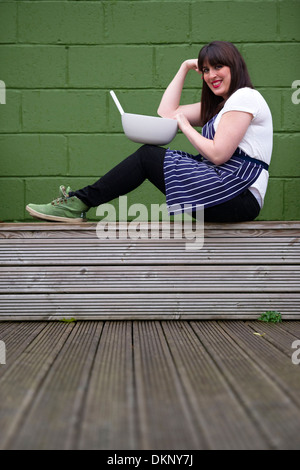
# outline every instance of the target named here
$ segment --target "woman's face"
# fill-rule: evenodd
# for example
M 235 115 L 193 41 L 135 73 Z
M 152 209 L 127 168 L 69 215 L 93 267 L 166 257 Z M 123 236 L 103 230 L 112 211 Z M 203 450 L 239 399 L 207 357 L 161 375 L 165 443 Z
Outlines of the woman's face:
M 223 65 L 216 65 L 212 66 L 207 62 L 202 68 L 203 78 L 209 87 L 215 95 L 220 96 L 227 100 L 231 81 L 231 74 L 230 67 Z

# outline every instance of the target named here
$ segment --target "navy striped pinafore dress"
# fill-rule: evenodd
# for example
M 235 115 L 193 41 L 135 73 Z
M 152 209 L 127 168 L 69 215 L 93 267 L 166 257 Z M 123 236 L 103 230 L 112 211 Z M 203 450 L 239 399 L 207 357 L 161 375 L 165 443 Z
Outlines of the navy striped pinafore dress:
M 223 203 L 231 199 L 240 194 L 253 184 L 260 174 L 263 168 L 268 170 L 268 165 L 261 161 L 250 157 L 238 147 L 229 160 L 223 164 L 217 166 L 200 155 L 195 156 L 185 152 L 176 150 L 171 150 L 167 148 L 164 161 L 164 172 L 166 191 L 166 200 L 169 213 L 173 214 L 185 211 L 193 211 L 209 207 Z M 215 134 L 214 123 L 217 115 L 202 127 L 202 135 L 207 138 L 213 139 Z

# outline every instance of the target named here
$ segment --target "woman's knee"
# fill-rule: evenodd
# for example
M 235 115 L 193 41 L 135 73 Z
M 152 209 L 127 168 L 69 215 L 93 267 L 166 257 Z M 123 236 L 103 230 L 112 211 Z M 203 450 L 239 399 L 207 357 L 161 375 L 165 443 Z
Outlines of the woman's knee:
M 166 150 L 164 148 L 149 144 L 145 144 L 139 148 L 135 153 L 134 156 L 138 159 L 143 168 L 151 168 L 158 165 L 160 166 L 163 165 L 164 157 Z
M 150 144 L 143 144 L 137 151 L 137 153 L 147 158 L 152 156 L 160 151 L 161 147 L 158 147 L 154 145 Z

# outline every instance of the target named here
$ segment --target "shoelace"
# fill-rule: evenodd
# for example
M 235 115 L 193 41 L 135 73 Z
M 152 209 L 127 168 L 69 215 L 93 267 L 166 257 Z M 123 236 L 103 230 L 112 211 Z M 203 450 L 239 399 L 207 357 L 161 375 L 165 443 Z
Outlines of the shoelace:
M 65 202 L 66 204 L 67 202 L 68 197 L 60 197 L 56 199 L 51 202 L 52 205 L 63 203 Z
M 67 199 L 69 198 L 68 193 L 67 194 L 65 186 L 60 186 L 60 194 L 62 194 L 63 195 L 57 198 L 50 203 L 53 205 L 63 203 L 67 203 Z

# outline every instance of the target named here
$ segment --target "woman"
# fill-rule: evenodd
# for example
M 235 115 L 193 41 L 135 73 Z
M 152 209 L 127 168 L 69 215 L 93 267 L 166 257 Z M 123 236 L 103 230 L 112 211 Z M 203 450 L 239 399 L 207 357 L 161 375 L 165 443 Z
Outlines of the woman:
M 181 130 L 199 153 L 195 156 L 184 152 L 149 145 L 145 145 L 110 171 L 94 184 L 74 192 L 61 186 L 61 196 L 51 203 L 44 205 L 29 204 L 26 208 L 30 214 L 41 219 L 68 222 L 82 221 L 88 209 L 110 201 L 135 189 L 147 178 L 165 194 L 170 214 L 187 210 L 195 212 L 204 207 L 204 220 L 211 222 L 236 222 L 253 220 L 257 217 L 263 204 L 268 182 L 268 167 L 271 157 L 273 136 L 272 119 L 269 107 L 259 92 L 253 89 L 245 62 L 236 47 L 229 42 L 215 41 L 201 48 L 198 59 L 187 60 L 183 62 L 174 78 L 165 91 L 158 109 L 158 114 L 163 117 L 176 119 Z M 192 70 L 201 75 L 203 80 L 201 103 L 179 105 L 186 75 Z M 202 135 L 193 127 L 202 126 Z

